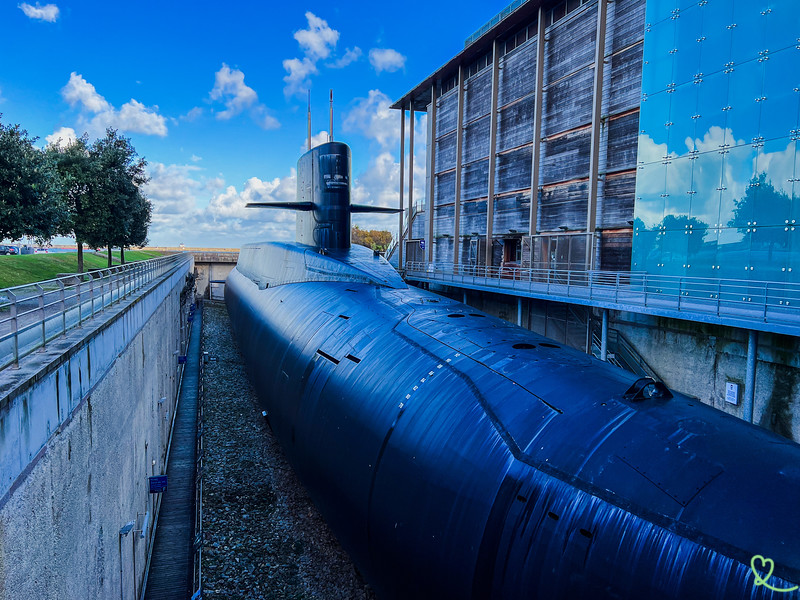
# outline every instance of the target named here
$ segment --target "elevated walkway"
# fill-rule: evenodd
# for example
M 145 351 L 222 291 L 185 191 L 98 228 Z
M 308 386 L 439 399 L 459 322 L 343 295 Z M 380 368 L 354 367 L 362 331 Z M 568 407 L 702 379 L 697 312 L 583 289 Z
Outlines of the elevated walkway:
M 407 262 L 405 274 L 407 280 L 442 284 L 454 287 L 603 308 L 789 335 L 800 336 L 800 285 L 788 283 L 662 276 L 637 272 L 581 271 L 493 267 L 439 263 Z
M 202 312 L 199 306 L 193 319 L 185 369 L 183 376 L 168 454 L 167 472 L 168 486 L 162 497 L 153 547 L 146 579 L 144 599 L 161 600 L 185 600 L 193 594 L 193 542 L 195 527 L 195 490 L 198 393 L 199 389 Z

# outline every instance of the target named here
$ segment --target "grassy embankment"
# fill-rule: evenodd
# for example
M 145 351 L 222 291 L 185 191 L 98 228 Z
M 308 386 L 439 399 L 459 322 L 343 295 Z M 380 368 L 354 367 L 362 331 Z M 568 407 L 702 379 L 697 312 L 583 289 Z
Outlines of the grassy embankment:
M 0 289 L 56 278 L 60 274 L 77 272 L 77 253 L 68 252 L 66 253 L 52 253 L 44 254 L 0 256 Z M 97 254 L 89 251 L 84 251 L 84 270 L 89 270 L 107 267 L 107 253 Z M 163 252 L 128 250 L 125 254 L 126 263 L 162 256 Z M 115 265 L 119 264 L 119 252 L 112 252 L 113 261 Z

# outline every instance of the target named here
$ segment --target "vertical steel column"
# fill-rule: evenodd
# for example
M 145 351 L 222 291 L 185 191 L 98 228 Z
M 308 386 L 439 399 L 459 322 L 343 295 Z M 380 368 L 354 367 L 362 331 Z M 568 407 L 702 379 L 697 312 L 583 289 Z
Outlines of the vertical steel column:
M 499 65 L 499 45 L 496 38 L 493 42 L 493 54 L 491 100 L 488 179 L 487 218 L 486 249 L 486 256 L 485 263 L 487 267 L 492 266 L 494 201 L 495 185 L 496 143 Z
M 461 195 L 462 157 L 463 131 L 463 105 L 464 93 L 463 66 L 459 64 L 458 76 L 456 140 L 455 202 L 454 225 L 454 264 L 458 265 L 460 261 L 461 242 L 460 237 Z
M 467 304 L 467 294 L 465 290 L 463 293 L 463 303 L 466 304 Z
M 750 329 L 748 339 L 746 373 L 743 408 L 743 419 L 749 423 L 753 423 L 754 411 L 755 381 L 757 361 L 758 332 Z
M 400 210 L 399 217 L 399 230 L 398 237 L 399 241 L 398 250 L 398 268 L 403 269 L 404 237 L 404 175 L 405 132 L 405 108 L 401 106 L 400 114 L 401 118 L 400 129 L 400 160 L 399 205 Z M 408 212 L 409 226 L 408 231 L 410 235 L 410 212 Z
M 413 181 L 414 157 L 414 139 L 415 121 L 413 99 L 410 100 L 409 121 L 409 154 L 408 193 L 408 209 L 409 215 L 408 236 L 409 240 L 413 238 L 412 227 L 413 203 L 413 194 L 414 190 Z
M 436 83 L 433 83 L 431 90 L 431 107 L 428 117 L 430 132 L 430 148 L 427 149 L 428 155 L 428 178 L 429 182 L 428 195 L 428 222 L 426 247 L 427 253 L 427 262 L 433 262 L 434 213 L 434 200 L 436 177 L 435 173 L 436 137 L 436 120 L 437 116 Z
M 587 206 L 587 221 L 586 268 L 590 270 L 594 267 L 594 235 L 596 228 L 596 213 L 599 170 L 599 160 L 602 108 L 607 9 L 607 0 L 598 0 L 598 7 L 595 58 L 595 67 L 593 87 L 593 100 L 590 151 L 589 192 Z
M 544 11 L 540 6 L 538 14 L 538 23 L 536 65 L 536 79 L 532 150 L 531 191 L 531 197 L 529 231 L 529 235 L 535 235 L 538 230 L 537 224 L 538 210 L 539 177 L 541 154 L 543 87 L 545 35 Z M 533 247 L 530 252 L 533 253 Z
M 601 361 L 607 361 L 607 351 L 608 329 L 608 310 L 603 308 L 602 315 L 601 337 L 600 356 Z
M 522 325 L 522 298 L 518 296 L 517 301 L 517 325 L 521 327 Z

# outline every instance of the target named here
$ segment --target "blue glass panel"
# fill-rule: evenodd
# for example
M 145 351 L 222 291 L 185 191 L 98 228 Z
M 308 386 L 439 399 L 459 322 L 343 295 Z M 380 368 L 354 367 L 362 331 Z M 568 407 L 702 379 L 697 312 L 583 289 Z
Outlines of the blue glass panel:
M 686 269 L 689 237 L 685 230 L 665 230 L 657 237 L 656 244 L 661 252 L 661 262 L 663 266 L 659 273 L 674 276 L 682 276 L 686 274 Z
M 674 11 L 678 8 L 678 0 L 648 0 L 646 7 L 646 19 L 648 23 L 654 24 L 670 18 L 674 15 Z
M 681 10 L 682 13 L 685 9 L 696 6 L 700 0 L 678 0 L 678 6 Z
M 700 70 L 705 76 L 723 69 L 730 60 L 732 30 L 733 16 L 732 3 L 728 0 L 709 0 L 707 4 L 699 7 L 702 17 L 702 37 L 700 61 Z
M 698 154 L 692 161 L 693 167 L 692 172 L 690 216 L 695 218 L 713 227 L 719 226 L 721 193 L 720 189 L 724 156 L 715 151 Z
M 770 12 L 767 15 L 768 47 L 772 50 L 777 50 L 786 47 L 792 47 L 797 45 L 800 34 L 800 12 L 798 9 L 796 0 L 775 0 L 768 2 Z
M 759 133 L 762 138 L 769 139 L 792 135 L 792 130 L 797 129 L 800 110 L 800 94 L 796 90 L 800 89 L 800 50 L 793 48 L 770 54 L 768 60 L 764 60 L 764 84 L 762 94 L 763 98 Z
M 679 156 L 685 155 L 690 151 L 695 149 L 695 133 L 696 120 L 694 116 L 697 111 L 698 94 L 700 86 L 690 82 L 676 87 L 671 94 L 670 115 L 671 124 L 669 133 L 670 151 Z
M 728 76 L 722 73 L 718 73 L 710 76 L 704 76 L 702 83 L 698 84 L 698 102 L 695 135 L 701 142 L 698 146 L 698 150 L 705 151 L 718 148 L 718 146 L 724 143 L 724 134 L 726 111 L 722 110 L 727 106 L 728 90 Z M 718 130 L 714 131 L 715 126 Z
M 636 194 L 634 211 L 636 219 L 642 221 L 645 227 L 650 229 L 659 224 L 664 217 L 665 195 L 665 186 L 666 166 L 661 163 L 649 163 L 637 169 Z
M 751 235 L 751 242 L 750 263 L 754 268 L 751 274 L 752 279 L 772 281 L 783 281 L 785 276 L 785 270 L 788 259 L 789 232 L 783 227 L 759 227 Z
M 725 143 L 732 146 L 750 143 L 758 136 L 758 126 L 761 109 L 761 104 L 764 70 L 764 63 L 755 60 L 734 67 L 729 76 L 729 90 L 727 103 L 726 132 Z
M 800 227 L 796 226 L 789 227 L 788 237 L 789 254 L 786 269 L 786 281 L 793 283 L 800 283 Z
M 800 143 L 795 140 L 795 147 L 794 166 L 792 180 L 792 203 L 790 223 L 791 225 L 793 221 L 800 223 Z M 796 135 L 794 139 L 798 139 Z
M 735 26 L 732 30 L 731 60 L 737 65 L 758 57 L 758 51 L 763 50 L 771 44 L 765 44 L 766 23 L 767 19 L 763 1 L 745 0 L 735 0 L 733 8 L 733 22 Z
M 659 93 L 649 97 L 641 103 L 640 124 L 640 134 L 647 134 L 654 144 L 667 144 L 668 142 L 670 111 L 671 95 L 663 91 Z M 640 157 L 640 161 L 650 162 L 652 160 L 645 152 L 645 158 Z M 641 148 L 641 135 L 640 138 L 640 153 L 647 148 Z M 664 152 L 662 150 L 660 159 L 663 159 Z
M 693 161 L 688 157 L 684 157 L 677 159 L 673 159 L 666 166 L 666 187 L 665 208 L 665 215 L 682 215 L 688 218 L 690 210 L 691 198 L 691 189 Z
M 756 163 L 757 149 L 748 145 L 733 148 L 724 152 L 723 176 L 721 185 L 720 216 L 720 225 L 739 228 L 744 231 L 755 218 L 754 207 L 752 201 L 747 201 L 748 189 L 755 174 L 754 167 Z
M 648 230 L 634 231 L 632 245 L 632 270 L 641 271 L 646 271 L 656 273 L 660 272 L 660 251 L 655 244 L 658 236 L 657 232 Z
M 710 268 L 716 257 L 716 244 L 709 245 L 705 242 L 713 238 L 716 242 L 716 230 L 711 231 L 705 223 L 701 223 L 694 219 L 689 219 L 689 226 L 685 233 L 687 237 L 687 274 L 691 276 L 698 277 L 702 275 L 710 275 L 712 272 Z
M 719 278 L 736 279 L 748 279 L 750 262 L 749 255 L 750 246 L 749 241 L 749 235 L 732 228 L 723 228 L 719 230 L 717 257 Z
M 673 50 L 675 46 L 675 28 L 676 20 L 666 19 L 647 28 L 644 37 L 644 64 L 642 78 L 642 93 L 649 96 L 667 88 L 672 81 L 673 57 Z
M 756 192 L 756 205 L 758 209 L 753 217 L 760 225 L 785 225 L 791 217 L 791 212 L 795 155 L 796 151 L 796 142 L 790 138 L 786 137 L 763 142 L 759 146 L 755 170 L 758 185 Z
M 700 8 L 695 5 L 680 11 L 680 17 L 675 20 L 675 47 L 677 51 L 674 56 L 673 79 L 678 85 L 692 80 L 700 71 L 700 39 L 702 35 L 702 16 Z

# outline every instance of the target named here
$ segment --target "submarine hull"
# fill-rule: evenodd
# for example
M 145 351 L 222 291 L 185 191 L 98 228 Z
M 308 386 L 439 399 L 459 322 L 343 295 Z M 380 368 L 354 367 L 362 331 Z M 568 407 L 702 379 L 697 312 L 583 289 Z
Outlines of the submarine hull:
M 308 271 L 313 280 L 284 283 L 255 279 L 246 262 L 230 273 L 224 295 L 239 347 L 275 435 L 321 513 L 380 598 L 791 598 L 757 583 L 749 562 L 755 553 L 774 560 L 773 588 L 791 588 L 800 578 L 800 528 L 796 511 L 800 490 L 800 446 L 678 394 L 638 399 L 629 393 L 637 377 L 455 301 L 392 281 L 383 285 L 316 267 Z M 373 258 L 354 247 L 330 259 L 331 264 L 366 265 Z M 262 244 L 264 265 L 278 248 Z

